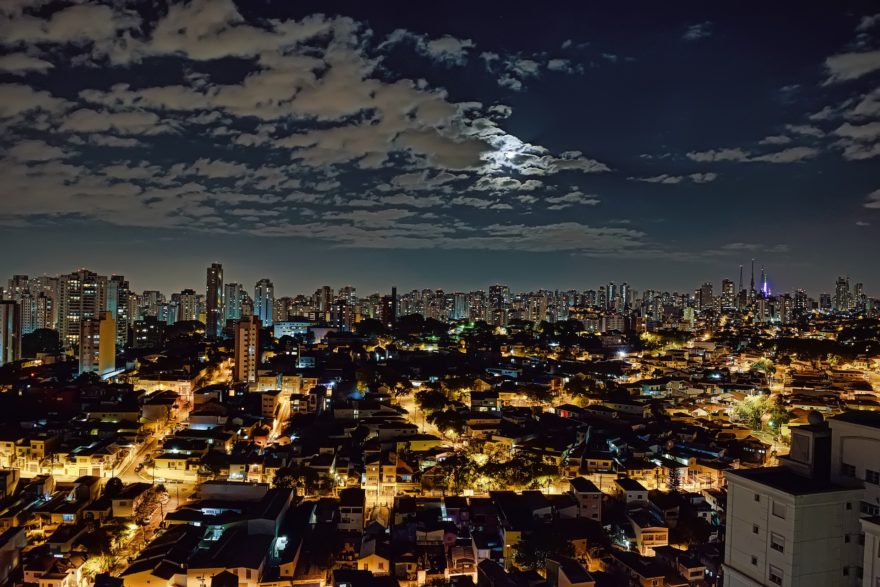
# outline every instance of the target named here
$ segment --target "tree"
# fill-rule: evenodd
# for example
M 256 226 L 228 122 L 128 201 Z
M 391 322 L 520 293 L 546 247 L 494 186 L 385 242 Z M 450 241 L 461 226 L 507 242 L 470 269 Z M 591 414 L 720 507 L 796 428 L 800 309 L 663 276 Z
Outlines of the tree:
M 165 492 L 164 485 L 156 485 L 145 491 L 135 509 L 133 517 L 137 523 L 144 526 L 148 524 L 159 504 L 159 494 Z
M 277 488 L 293 489 L 297 491 L 301 489 L 308 493 L 316 491 L 320 480 L 317 471 L 304 464 L 294 464 L 290 466 L 279 468 L 273 480 L 273 486 Z
M 538 524 L 531 533 L 524 534 L 522 538 L 513 546 L 514 554 L 514 563 L 522 569 L 535 570 L 544 569 L 547 557 L 562 556 L 569 557 L 573 555 L 573 547 L 561 533 L 555 530 L 552 524 Z
M 464 416 L 454 409 L 446 409 L 446 410 L 434 412 L 427 417 L 428 421 L 432 422 L 442 433 L 453 433 L 456 435 L 462 435 L 466 430 L 466 420 Z
M 415 395 L 415 401 L 419 408 L 429 414 L 438 411 L 444 410 L 449 403 L 449 400 L 443 392 L 430 389 L 418 391 Z
M 42 328 L 44 329 L 37 329 L 32 332 L 22 336 L 22 357 L 35 357 L 39 353 L 56 353 L 60 351 L 59 334 L 56 330 Z
M 104 496 L 109 498 L 113 498 L 120 495 L 124 488 L 124 484 L 121 479 L 117 477 L 113 477 L 108 480 L 104 488 Z

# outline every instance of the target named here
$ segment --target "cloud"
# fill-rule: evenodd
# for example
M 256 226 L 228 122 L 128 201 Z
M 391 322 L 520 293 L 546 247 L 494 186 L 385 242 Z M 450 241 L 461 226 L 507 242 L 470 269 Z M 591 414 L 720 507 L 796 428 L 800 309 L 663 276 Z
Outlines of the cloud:
M 819 154 L 819 150 L 811 147 L 793 147 L 778 152 L 754 156 L 746 160 L 750 162 L 787 163 L 798 162 L 815 158 Z
M 694 183 L 700 184 L 705 183 L 709 183 L 717 179 L 718 175 L 713 172 L 708 172 L 704 173 L 695 173 L 688 175 L 674 175 L 664 174 L 648 177 L 631 177 L 627 179 L 647 183 L 654 183 L 671 185 L 678 184 L 689 180 Z
M 824 136 L 824 132 L 820 129 L 814 126 L 806 125 L 792 125 L 790 124 L 785 127 L 790 132 L 799 135 L 818 138 Z
M 789 245 L 781 243 L 771 245 L 759 243 L 737 242 L 731 242 L 714 249 L 709 249 L 704 252 L 704 256 L 713 256 L 737 254 L 747 253 L 752 254 L 782 254 L 790 252 L 791 249 Z
M 880 189 L 874 191 L 869 193 L 864 204 L 864 208 L 876 209 L 880 209 Z
M 878 14 L 863 16 L 857 26 L 856 29 L 857 32 L 865 32 L 871 29 L 880 24 L 880 12 Z
M 843 141 L 836 145 L 843 148 L 842 154 L 845 160 L 861 160 L 870 159 L 876 157 L 880 157 L 880 142 L 867 145 L 862 143 Z
M 683 40 L 688 41 L 695 41 L 710 37 L 713 33 L 714 26 L 712 22 L 708 21 L 704 21 L 704 22 L 688 26 L 682 37 Z
M 24 53 L 12 53 L 6 55 L 0 56 L 0 71 L 17 75 L 22 75 L 29 72 L 35 72 L 44 73 L 53 67 L 53 64 L 45 60 L 28 55 Z
M 543 54 L 527 55 L 517 54 L 503 55 L 493 52 L 483 52 L 479 55 L 483 62 L 487 71 L 497 76 L 496 80 L 499 86 L 517 92 L 525 90 L 527 80 L 539 78 L 546 71 L 568 74 L 583 73 L 584 69 L 582 65 L 569 59 L 561 58 L 548 58 Z
M 872 225 L 868 222 L 859 220 L 855 222 L 856 226 L 862 227 L 866 227 Z
M 114 112 L 98 111 L 84 108 L 75 111 L 68 115 L 59 130 L 70 132 L 103 132 L 112 130 L 124 134 L 151 134 L 163 129 L 158 125 L 160 118 L 155 113 L 142 111 Z
M 433 39 L 429 39 L 426 35 L 421 35 L 402 29 L 397 29 L 390 34 L 386 40 L 379 48 L 391 47 L 407 42 L 413 44 L 417 53 L 443 64 L 460 66 L 466 64 L 469 51 L 477 46 L 471 39 L 461 39 L 448 35 Z
M 445 63 L 457 65 L 464 65 L 467 59 L 468 50 L 476 46 L 470 39 L 459 39 L 446 35 L 440 38 L 427 41 L 421 51 L 435 60 Z
M 7 156 L 13 160 L 25 162 L 32 161 L 47 161 L 67 158 L 72 154 L 62 149 L 48 144 L 41 140 L 25 140 L 17 143 L 7 151 Z
M 751 154 L 739 148 L 731 148 L 687 153 L 687 157 L 698 162 L 719 162 L 723 161 L 744 162 L 787 163 L 797 162 L 815 158 L 820 153 L 817 149 L 809 147 L 793 147 L 778 152 L 756 155 Z
M 549 197 L 545 200 L 552 205 L 548 209 L 555 210 L 560 210 L 573 205 L 585 205 L 590 206 L 598 204 L 600 201 L 597 197 L 585 194 L 578 190 L 576 190 L 563 195 Z
M 37 90 L 25 85 L 17 84 L 0 84 L 0 118 L 7 118 L 36 110 L 55 112 L 63 109 L 66 105 L 65 100 L 52 96 L 49 92 Z
M 880 139 L 880 122 L 871 122 L 871 123 L 860 125 L 853 125 L 849 123 L 845 123 L 833 131 L 835 135 L 863 142 L 872 142 Z
M 842 53 L 828 57 L 825 61 L 825 66 L 828 76 L 823 85 L 828 85 L 857 79 L 874 72 L 880 69 L 880 49 L 871 51 Z
M 698 152 L 688 152 L 686 157 L 698 162 L 738 161 L 743 161 L 748 159 L 748 153 L 738 148 L 727 148 Z
M 775 135 L 773 136 L 768 136 L 761 140 L 758 144 L 765 145 L 784 145 L 793 141 L 790 137 L 783 135 Z

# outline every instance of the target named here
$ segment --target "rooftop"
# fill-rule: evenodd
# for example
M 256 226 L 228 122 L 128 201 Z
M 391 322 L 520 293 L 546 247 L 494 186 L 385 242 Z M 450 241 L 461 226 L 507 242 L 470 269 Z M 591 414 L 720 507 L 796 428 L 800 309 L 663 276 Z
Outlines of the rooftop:
M 762 484 L 787 494 L 794 495 L 805 495 L 819 493 L 842 491 L 851 491 L 852 489 L 838 485 L 826 480 L 810 478 L 799 475 L 784 467 L 770 467 L 766 468 L 742 469 L 727 471 L 727 477 L 738 477 Z
M 880 412 L 857 410 L 849 411 L 836 415 L 830 418 L 831 421 L 839 421 L 876 428 L 880 428 Z

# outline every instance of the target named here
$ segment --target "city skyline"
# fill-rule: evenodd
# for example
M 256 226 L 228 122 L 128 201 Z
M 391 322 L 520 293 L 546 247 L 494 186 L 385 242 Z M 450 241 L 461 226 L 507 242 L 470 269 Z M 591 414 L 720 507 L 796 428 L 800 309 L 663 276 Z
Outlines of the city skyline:
M 665 287 L 648 282 L 639 282 L 612 276 L 584 278 L 579 284 L 565 286 L 551 283 L 531 287 L 517 287 L 515 282 L 498 280 L 477 282 L 467 287 L 448 287 L 440 282 L 405 283 L 389 282 L 373 287 L 365 287 L 359 282 L 340 280 L 321 282 L 314 280 L 312 285 L 303 285 L 302 281 L 286 277 L 283 272 L 245 279 L 221 260 L 214 259 L 201 268 L 201 273 L 219 266 L 221 284 L 234 284 L 250 295 L 263 280 L 268 280 L 274 290 L 274 297 L 298 295 L 311 295 L 317 290 L 326 286 L 333 288 L 354 287 L 359 295 L 384 294 L 395 288 L 402 293 L 427 289 L 444 291 L 448 293 L 458 292 L 487 291 L 492 285 L 505 285 L 517 294 L 541 291 L 580 291 L 597 290 L 610 284 L 625 285 L 639 293 L 649 290 L 668 293 L 691 294 L 699 290 L 704 283 L 709 283 L 718 288 L 719 295 L 724 281 L 731 281 L 738 291 L 748 291 L 763 292 L 768 295 L 791 294 L 800 289 L 817 298 L 821 294 L 834 295 L 836 279 L 844 278 L 851 286 L 860 285 L 869 297 L 877 293 L 858 275 L 839 274 L 827 279 L 819 289 L 798 286 L 786 287 L 780 286 L 769 268 L 756 262 L 752 277 L 749 264 L 737 265 L 736 270 L 728 275 L 705 276 L 688 285 Z M 132 292 L 157 291 L 169 295 L 192 289 L 198 295 L 205 296 L 209 288 L 199 281 L 208 281 L 196 271 L 186 280 L 169 287 L 159 287 L 153 282 L 141 280 L 135 274 L 125 271 L 102 271 L 90 266 L 68 266 L 66 270 L 53 273 L 48 272 L 22 271 L 0 276 L 3 282 L 19 275 L 35 279 L 42 277 L 54 277 L 73 271 L 86 270 L 110 277 L 124 277 Z M 292 286 L 278 285 L 291 282 Z M 754 288 L 749 284 L 754 279 Z
M 573 288 L 584 275 L 611 275 L 668 288 L 681 287 L 756 256 L 773 268 L 780 287 L 817 289 L 836 275 L 858 275 L 870 290 L 880 286 L 880 267 L 873 252 L 880 247 L 880 112 L 877 85 L 880 62 L 877 18 L 870 4 L 803 8 L 801 4 L 673 7 L 645 3 L 638 11 L 581 6 L 562 11 L 449 3 L 422 12 L 394 2 L 367 8 L 360 3 L 247 5 L 205 0 L 167 6 L 125 5 L 13 2 L 0 16 L 0 123 L 4 128 L 0 244 L 17 252 L 0 260 L 0 272 L 63 271 L 83 263 L 103 272 L 134 265 L 143 279 L 167 288 L 221 250 L 229 268 L 256 279 L 286 265 L 320 283 L 352 281 L 366 285 L 441 282 L 458 289 L 496 280 L 529 289 L 552 282 Z

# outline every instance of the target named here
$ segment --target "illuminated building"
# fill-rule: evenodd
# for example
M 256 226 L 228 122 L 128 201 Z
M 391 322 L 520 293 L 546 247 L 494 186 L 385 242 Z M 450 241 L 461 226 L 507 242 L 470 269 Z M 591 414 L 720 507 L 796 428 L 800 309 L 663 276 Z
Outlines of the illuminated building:
M 99 317 L 90 317 L 81 321 L 81 332 L 79 342 L 79 373 L 94 372 L 104 376 L 115 369 L 116 349 L 116 324 L 110 311 L 99 312 Z
M 241 310 L 241 306 L 243 294 L 241 284 L 232 282 L 233 283 L 227 283 L 224 287 L 224 321 L 235 320 L 240 319 L 242 315 Z
M 59 283 L 58 326 L 61 344 L 68 347 L 74 346 L 79 340 L 82 320 L 95 317 L 106 308 L 107 278 L 85 269 L 81 270 L 59 277 Z
M 702 285 L 698 291 L 698 309 L 704 312 L 714 309 L 714 303 L 715 303 L 712 283 L 707 282 Z
M 247 318 L 243 318 L 236 323 L 234 340 L 235 356 L 233 371 L 233 377 L 236 382 L 255 383 L 259 362 L 259 337 L 262 326 L 261 320 L 256 315 Z
M 131 320 L 131 316 L 129 312 L 129 285 L 122 275 L 113 275 L 109 280 L 107 286 L 107 298 L 106 309 L 110 311 L 116 323 L 116 344 L 121 347 L 128 341 L 128 332 Z
M 736 309 L 736 298 L 735 285 L 733 281 L 728 279 L 723 279 L 721 286 L 721 304 L 722 310 L 728 311 Z
M 391 294 L 390 296 L 383 296 L 381 299 L 380 316 L 380 320 L 386 328 L 392 328 L 396 325 L 397 313 L 397 291 L 396 287 L 392 287 Z
M 147 316 L 143 320 L 135 321 L 132 330 L 132 347 L 138 349 L 155 349 L 160 348 L 164 338 L 165 323 L 161 321 L 155 316 Z
M 838 277 L 836 284 L 834 298 L 834 305 L 833 309 L 838 312 L 843 312 L 851 309 L 850 296 L 850 289 L 849 278 Z
M 271 281 L 267 278 L 263 278 L 258 281 L 255 286 L 253 302 L 253 315 L 260 319 L 261 323 L 266 326 L 271 326 L 273 322 L 274 304 L 274 287 Z
M 19 360 L 21 356 L 21 322 L 20 307 L 16 302 L 9 300 L 0 301 L 0 366 L 12 362 Z
M 207 269 L 205 305 L 206 303 L 206 336 L 214 338 L 221 334 L 225 322 L 224 305 L 223 270 L 221 263 L 213 263 Z
M 177 296 L 177 310 L 174 322 L 189 321 L 194 321 L 198 320 L 198 302 L 196 292 L 191 289 L 183 289 Z

